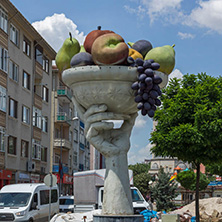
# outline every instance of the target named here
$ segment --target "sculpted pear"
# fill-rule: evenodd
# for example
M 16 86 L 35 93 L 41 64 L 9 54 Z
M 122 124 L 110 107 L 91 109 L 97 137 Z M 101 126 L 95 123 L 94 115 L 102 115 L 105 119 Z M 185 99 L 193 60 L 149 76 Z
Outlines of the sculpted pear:
M 56 56 L 55 60 L 57 68 L 62 72 L 64 70 L 70 68 L 70 62 L 73 56 L 79 52 L 80 50 L 80 45 L 77 39 L 73 38 L 72 37 L 71 33 L 68 34 L 70 34 L 70 38 L 67 38 L 64 42 L 62 46 L 59 50 Z
M 144 60 L 152 59 L 157 63 L 159 63 L 160 67 L 158 70 L 159 71 L 165 73 L 169 75 L 173 70 L 175 65 L 175 54 L 174 47 L 175 45 L 172 46 L 168 45 L 164 45 L 166 46 L 158 47 L 154 48 L 149 51 L 146 55 Z

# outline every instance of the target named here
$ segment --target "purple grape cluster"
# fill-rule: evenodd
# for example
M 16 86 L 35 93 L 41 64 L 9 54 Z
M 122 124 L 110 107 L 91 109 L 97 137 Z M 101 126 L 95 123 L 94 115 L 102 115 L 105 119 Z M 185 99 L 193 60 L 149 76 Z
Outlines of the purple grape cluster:
M 156 75 L 154 71 L 159 69 L 160 65 L 152 60 L 153 59 L 145 60 L 145 61 L 139 58 L 135 59 L 135 60 L 130 57 L 128 59 L 128 63 L 130 63 L 130 66 L 137 67 L 138 74 L 137 79 L 137 81 L 132 84 L 131 89 L 136 90 L 135 95 L 135 102 L 138 103 L 137 108 L 142 111 L 140 112 L 143 116 L 147 115 L 151 118 L 153 117 L 156 109 L 156 107 L 161 105 L 161 101 L 157 97 L 161 95 L 161 91 L 159 85 L 162 81 L 162 78 L 157 75 Z

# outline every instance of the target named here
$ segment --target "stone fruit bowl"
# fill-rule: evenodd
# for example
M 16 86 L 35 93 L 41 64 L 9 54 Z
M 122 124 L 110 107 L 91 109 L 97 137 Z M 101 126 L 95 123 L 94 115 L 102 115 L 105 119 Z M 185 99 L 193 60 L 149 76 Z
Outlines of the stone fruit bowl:
M 91 105 L 96 104 L 106 104 L 108 107 L 108 111 L 117 113 L 130 114 L 134 113 L 138 111 L 137 104 L 134 100 L 135 96 L 134 95 L 135 91 L 130 88 L 133 82 L 137 81 L 137 70 L 135 67 L 123 66 L 101 66 L 94 65 L 90 66 L 83 66 L 72 68 L 65 70 L 62 74 L 62 78 L 65 84 L 69 86 L 73 91 L 73 95 L 79 104 L 81 104 L 87 110 Z M 163 80 L 161 88 L 163 88 L 167 82 L 167 75 L 159 72 L 156 72 Z
M 62 72 L 62 76 L 63 82 L 70 87 L 73 91 L 73 95 L 79 104 L 81 104 L 87 110 L 91 105 L 96 104 L 106 104 L 108 107 L 108 111 L 117 113 L 130 114 L 137 112 L 137 105 L 134 100 L 134 92 L 131 88 L 132 83 L 137 80 L 137 69 L 132 67 L 124 66 L 100 66 L 95 65 L 91 66 L 82 66 L 68 69 Z

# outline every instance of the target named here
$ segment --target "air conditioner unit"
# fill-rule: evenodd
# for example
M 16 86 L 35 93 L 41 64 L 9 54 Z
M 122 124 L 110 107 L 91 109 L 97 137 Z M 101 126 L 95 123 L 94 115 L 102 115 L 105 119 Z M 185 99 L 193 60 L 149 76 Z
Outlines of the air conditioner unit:
M 35 171 L 35 162 L 31 161 L 28 161 L 27 164 L 27 171 L 30 172 Z

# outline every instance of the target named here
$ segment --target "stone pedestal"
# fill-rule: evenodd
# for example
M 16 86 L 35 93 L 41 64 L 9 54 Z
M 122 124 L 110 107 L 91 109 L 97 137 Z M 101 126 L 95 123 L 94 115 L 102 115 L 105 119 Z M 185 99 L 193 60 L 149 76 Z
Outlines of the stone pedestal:
M 143 222 L 144 220 L 144 219 L 143 215 L 93 215 L 93 222 Z

